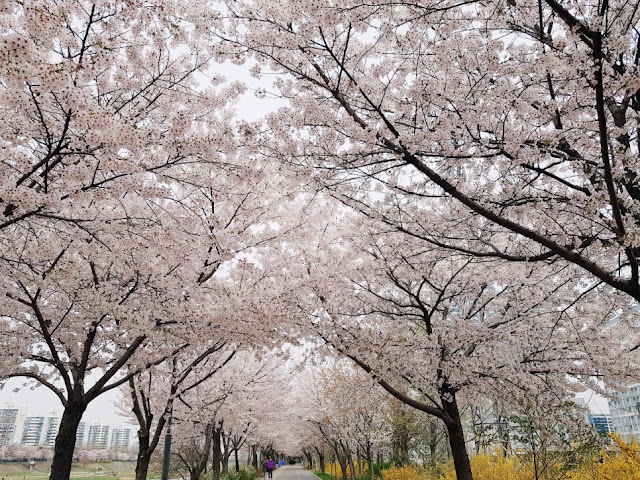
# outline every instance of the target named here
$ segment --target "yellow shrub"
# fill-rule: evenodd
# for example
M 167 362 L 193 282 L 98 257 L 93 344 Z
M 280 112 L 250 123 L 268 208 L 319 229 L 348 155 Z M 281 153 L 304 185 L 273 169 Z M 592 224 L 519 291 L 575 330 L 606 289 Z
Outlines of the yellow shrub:
M 487 454 L 482 454 L 471 457 L 471 464 L 474 480 L 531 480 L 530 473 L 521 467 L 516 458 L 506 458 L 500 454 L 493 455 Z M 442 480 L 456 480 L 455 471 L 452 462 L 449 462 L 443 470 Z
M 430 480 L 433 478 L 426 470 L 414 465 L 404 465 L 399 467 L 393 466 L 386 470 L 382 471 L 383 480 Z
M 471 459 L 472 470 L 474 475 L 474 480 L 528 480 L 528 472 L 523 471 L 515 458 L 505 458 L 502 454 L 496 455 L 477 455 Z
M 574 471 L 570 471 L 562 476 L 562 480 L 640 480 L 640 446 L 634 442 L 627 444 L 615 435 L 611 436 L 620 451 L 610 452 L 603 452 L 599 458 L 581 458 L 579 467 Z M 532 470 L 521 463 L 522 459 L 513 457 L 507 458 L 501 455 L 485 455 L 472 456 L 471 463 L 474 480 L 533 480 Z M 409 466 L 393 467 L 382 472 L 384 480 L 457 480 L 453 464 L 450 460 L 441 469 L 441 474 L 436 474 L 427 469 L 416 466 Z
M 640 446 L 634 441 L 627 445 L 617 434 L 611 434 L 610 436 L 619 449 L 619 452 L 602 452 L 600 459 L 594 459 L 588 463 L 584 463 L 577 472 L 572 472 L 567 476 L 567 480 L 640 480 Z
M 339 479 L 343 478 L 342 475 L 342 469 L 340 464 L 336 462 L 332 463 L 325 463 L 325 472 L 337 479 Z

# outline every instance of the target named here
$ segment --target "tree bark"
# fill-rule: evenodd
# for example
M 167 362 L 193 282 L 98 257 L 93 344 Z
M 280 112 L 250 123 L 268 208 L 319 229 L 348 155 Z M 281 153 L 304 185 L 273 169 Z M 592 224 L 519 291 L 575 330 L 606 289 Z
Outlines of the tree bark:
M 228 443 L 225 443 L 221 458 L 222 460 L 222 468 L 221 473 L 224 475 L 228 474 L 229 468 L 228 469 L 229 459 L 232 452 L 229 448 L 229 447 Z
M 135 473 L 135 480 L 146 480 L 151 456 L 151 452 L 149 448 L 149 432 L 144 432 L 146 433 L 139 432 L 139 446 L 136 464 Z
M 213 429 L 211 425 L 207 425 L 205 429 L 205 443 L 203 447 L 202 454 L 198 462 L 189 467 L 190 476 L 190 480 L 199 480 L 203 472 L 206 468 L 208 461 L 212 443 L 213 435 Z
M 51 468 L 50 480 L 69 480 L 73 459 L 74 448 L 75 449 L 77 429 L 86 408 L 85 404 L 81 402 L 69 402 L 64 410 L 61 420 L 58 434 L 55 442 L 54 455 Z
M 455 393 L 451 393 L 449 399 L 443 398 L 442 400 L 448 417 L 445 423 L 447 429 L 452 456 L 457 480 L 473 480 L 470 462 L 466 447 L 463 429 L 459 411 L 455 397 Z
M 258 471 L 258 463 L 257 446 L 252 444 L 251 449 L 251 464 L 256 471 Z
M 369 468 L 370 476 L 370 480 L 375 480 L 374 475 L 374 464 L 372 451 L 371 447 L 371 443 L 367 438 L 366 447 L 366 455 Z
M 340 445 L 337 443 L 333 446 L 336 453 L 336 458 L 341 468 L 342 480 L 348 480 L 348 470 L 347 459 L 343 456 Z
M 213 429 L 212 454 L 212 480 L 220 480 L 222 455 L 221 448 L 221 444 L 222 426 L 218 425 Z
M 325 474 L 326 472 L 325 458 L 325 454 L 324 449 L 322 449 L 315 447 L 315 449 L 318 455 L 319 467 L 321 473 Z

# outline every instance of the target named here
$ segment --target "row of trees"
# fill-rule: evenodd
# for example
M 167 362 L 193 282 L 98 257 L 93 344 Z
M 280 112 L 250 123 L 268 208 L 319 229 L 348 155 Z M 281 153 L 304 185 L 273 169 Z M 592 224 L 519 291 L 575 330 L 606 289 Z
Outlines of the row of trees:
M 472 480 L 460 409 L 462 398 L 484 397 L 519 404 L 535 394 L 561 399 L 566 391 L 598 386 L 597 378 L 610 383 L 637 381 L 638 341 L 637 302 L 640 298 L 637 252 L 638 211 L 638 8 L 633 2 L 531 0 L 476 2 L 355 2 L 321 5 L 312 0 L 257 9 L 251 2 L 227 2 L 227 23 L 215 33 L 260 64 L 253 73 L 278 73 L 271 94 L 289 99 L 289 105 L 268 116 L 260 140 L 260 152 L 309 177 L 309 191 L 320 192 L 345 208 L 313 195 L 316 217 L 312 235 L 290 246 L 287 291 L 299 293 L 293 301 L 309 332 L 352 360 L 395 397 L 443 422 L 459 480 Z M 321 215 L 331 208 L 332 218 Z
M 216 16 L 210 4 L 199 9 L 176 0 L 149 4 L 76 0 L 68 3 L 6 1 L 1 8 L 0 91 L 2 150 L 0 161 L 0 262 L 1 368 L 3 378 L 28 377 L 56 394 L 64 408 L 51 469 L 51 479 L 69 478 L 78 425 L 87 407 L 99 394 L 126 387 L 140 432 L 137 478 L 145 479 L 150 457 L 178 403 L 202 391 L 203 385 L 242 350 L 273 347 L 266 322 L 263 326 L 258 283 L 245 257 L 279 235 L 292 221 L 277 209 L 285 191 L 277 188 L 280 176 L 271 163 L 247 156 L 251 138 L 246 128 L 233 121 L 230 107 L 244 89 L 238 84 L 225 83 L 215 68 L 218 44 L 203 35 L 203 27 Z M 201 402 L 220 403 L 216 397 Z
M 303 388 L 295 393 L 296 402 L 306 401 L 314 404 L 315 415 L 309 418 L 307 404 L 292 423 L 302 441 L 301 448 L 307 464 L 320 471 L 345 480 L 379 478 L 380 470 L 402 465 L 418 465 L 435 478 L 448 470 L 452 455 L 445 427 L 430 416 L 407 405 L 390 396 L 378 385 L 351 365 L 343 363 L 330 368 L 309 372 Z M 568 400 L 562 403 L 540 396 L 531 398 L 520 406 L 491 403 L 479 398 L 462 399 L 460 407 L 467 446 L 486 458 L 510 457 L 534 479 L 561 479 L 570 471 L 599 457 L 608 440 L 586 422 L 584 411 Z
M 108 390 L 127 388 L 140 434 L 137 476 L 145 479 L 150 457 L 171 417 L 197 418 L 215 456 L 228 420 L 215 411 L 230 394 L 222 374 L 237 358 L 268 354 L 285 342 L 301 342 L 350 359 L 397 400 L 429 415 L 444 427 L 459 480 L 472 479 L 460 404 L 470 397 L 521 405 L 536 394 L 561 403 L 567 391 L 637 380 L 639 276 L 638 249 L 638 9 L 634 2 L 526 0 L 319 3 L 314 0 L 294 2 L 186 2 L 166 0 L 151 3 L 91 1 L 43 2 L 8 1 L 0 10 L 0 120 L 2 143 L 0 162 L 0 367 L 3 377 L 27 377 L 56 393 L 64 408 L 52 466 L 51 480 L 68 479 L 78 424 L 89 403 Z M 247 61 L 253 76 L 269 75 L 256 103 L 275 96 L 286 104 L 254 123 L 236 117 L 232 107 L 245 101 L 246 84 L 225 81 L 220 70 Z M 372 451 L 367 440 L 355 450 L 371 461 Z M 228 439 L 245 430 L 235 425 Z

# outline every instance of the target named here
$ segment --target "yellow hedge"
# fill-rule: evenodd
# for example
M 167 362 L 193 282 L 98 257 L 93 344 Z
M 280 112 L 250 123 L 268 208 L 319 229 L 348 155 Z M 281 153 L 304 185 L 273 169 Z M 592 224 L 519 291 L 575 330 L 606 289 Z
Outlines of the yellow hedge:
M 342 470 L 341 465 L 337 462 L 332 463 L 328 462 L 325 462 L 325 472 L 330 475 L 337 479 L 342 479 Z M 360 464 L 354 459 L 355 476 L 358 477 L 360 472 L 364 472 L 368 471 L 369 466 L 367 462 Z M 347 478 L 351 478 L 351 474 L 349 466 L 347 468 Z
M 516 458 L 506 458 L 502 455 L 492 455 L 485 454 L 481 455 L 477 455 L 471 458 L 471 463 L 474 480 L 531 480 L 529 472 L 523 469 Z M 438 480 L 456 480 L 455 469 L 450 461 L 444 469 L 442 476 Z
M 578 468 L 574 471 L 569 471 L 563 476 L 563 480 L 640 480 L 640 446 L 633 441 L 628 445 L 615 435 L 611 435 L 612 439 L 618 448 L 614 451 L 602 451 L 598 458 L 583 458 Z M 471 462 L 474 480 L 534 480 L 532 469 L 522 463 L 522 459 L 514 457 L 506 458 L 499 454 L 497 455 L 477 455 L 471 458 Z M 408 465 L 391 468 L 382 472 L 384 480 L 457 480 L 452 462 L 448 462 L 438 473 L 432 470 L 413 465 Z
M 414 465 L 405 465 L 401 466 L 394 466 L 382 472 L 383 480 L 422 480 L 434 478 L 424 469 Z
M 602 451 L 600 459 L 595 459 L 579 468 L 577 472 L 570 472 L 566 480 L 640 480 L 640 446 L 634 441 L 627 445 L 618 435 L 610 434 L 611 438 L 620 450 L 615 452 L 609 451 Z

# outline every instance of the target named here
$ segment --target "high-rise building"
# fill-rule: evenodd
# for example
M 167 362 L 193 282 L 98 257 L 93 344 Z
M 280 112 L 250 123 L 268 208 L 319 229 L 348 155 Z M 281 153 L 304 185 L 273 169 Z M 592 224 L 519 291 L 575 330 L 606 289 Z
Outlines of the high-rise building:
M 60 417 L 50 416 L 46 418 L 44 437 L 41 444 L 52 448 L 55 444 L 55 440 L 57 436 L 59 428 L 60 422 Z
M 629 441 L 631 437 L 640 438 L 640 384 L 629 385 L 628 390 L 621 392 L 611 392 L 615 398 L 609 401 L 611 423 L 612 427 L 612 431 L 621 436 L 625 441 Z
M 111 448 L 126 447 L 130 447 L 130 435 L 131 431 L 130 428 L 114 428 L 112 432 L 111 440 L 110 444 Z
M 44 425 L 45 417 L 32 417 L 30 416 L 25 418 L 23 431 L 20 443 L 24 445 L 29 445 L 38 446 L 40 443 Z
M 76 446 L 79 447 L 84 445 L 85 432 L 86 428 L 86 423 L 84 422 L 80 422 L 77 429 L 76 434 Z
M 589 413 L 587 415 L 587 419 L 590 425 L 594 426 L 598 433 L 605 435 L 612 431 L 612 427 L 610 415 L 606 414 L 601 414 Z
M 95 424 L 89 426 L 87 441 L 87 446 L 91 448 L 107 448 L 108 444 L 109 434 L 109 425 L 101 425 Z
M 13 439 L 16 428 L 16 422 L 18 415 L 18 409 L 12 408 L 8 408 L 6 409 L 0 409 L 0 446 L 8 445 L 13 443 Z

